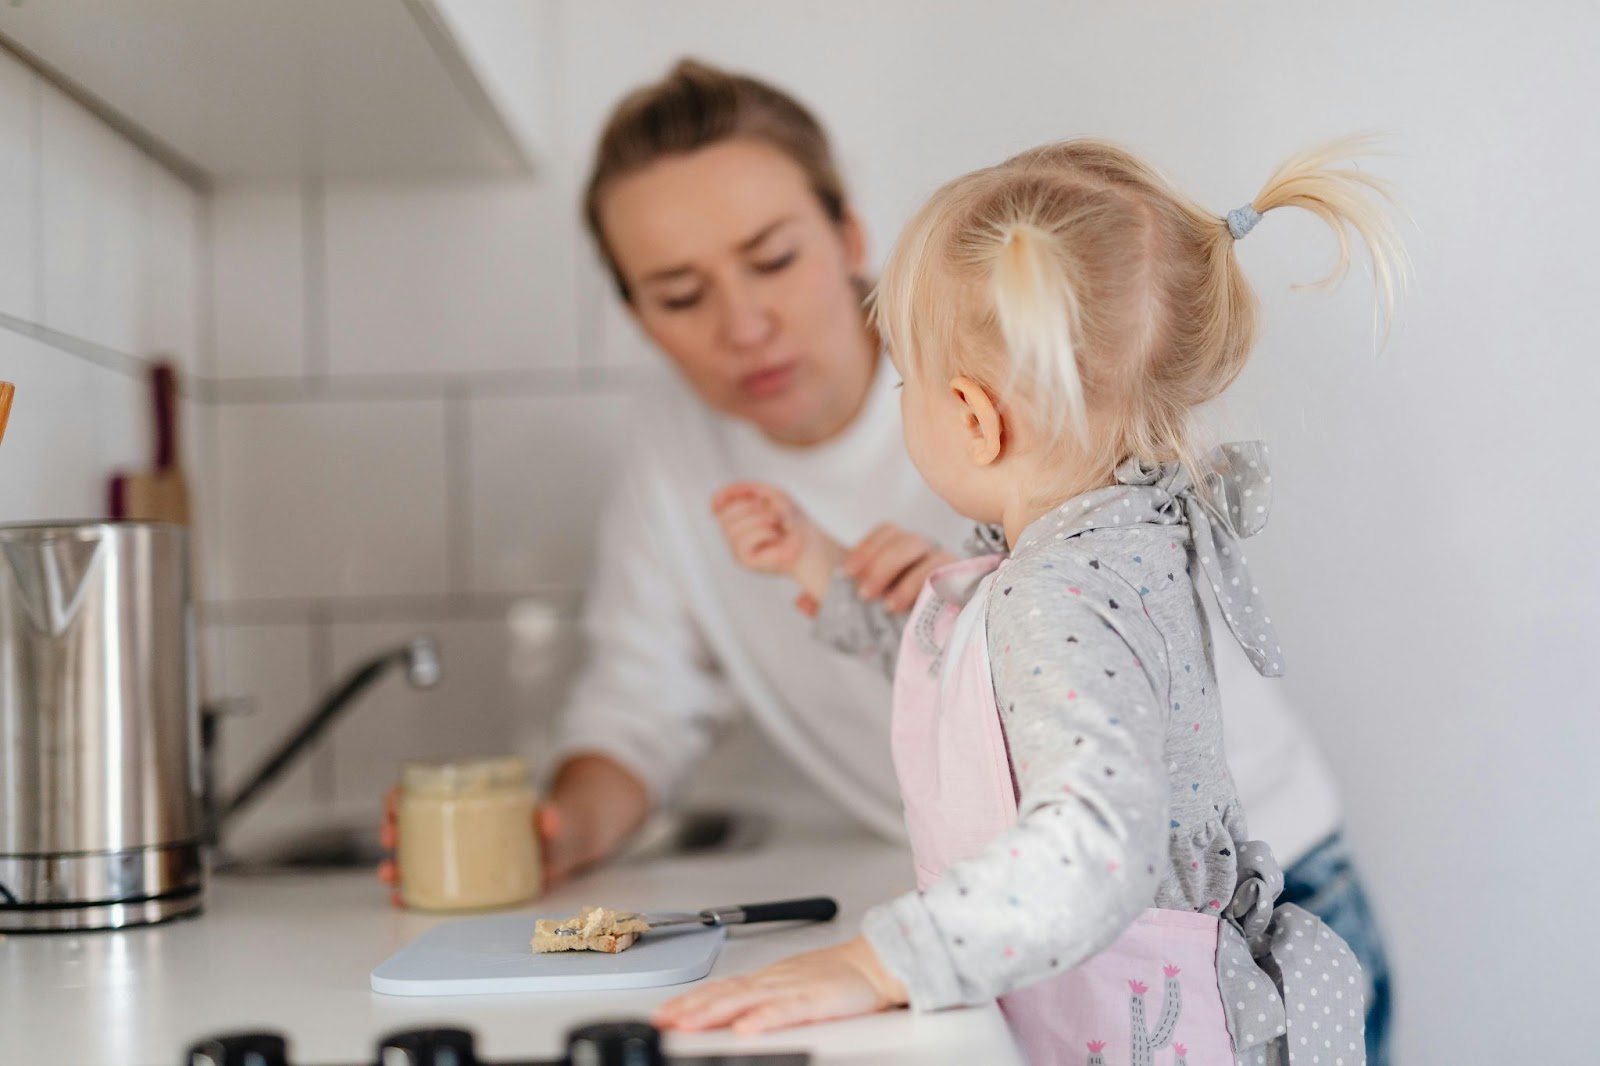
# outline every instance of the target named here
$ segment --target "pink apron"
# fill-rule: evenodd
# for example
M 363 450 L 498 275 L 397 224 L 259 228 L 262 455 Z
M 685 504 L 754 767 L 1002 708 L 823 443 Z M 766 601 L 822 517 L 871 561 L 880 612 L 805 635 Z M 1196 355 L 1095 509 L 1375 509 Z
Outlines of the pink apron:
M 986 556 L 954 563 L 936 572 L 923 590 L 905 632 L 895 678 L 892 729 L 893 753 L 920 888 L 930 886 L 954 863 L 977 855 L 1017 819 L 1017 793 L 994 694 L 987 648 L 986 602 L 997 571 L 1008 565 L 1001 556 Z M 1003 995 L 999 1003 L 1029 1062 L 1035 1066 L 1232 1066 L 1235 1060 L 1217 980 L 1218 919 L 1197 913 L 1149 908 L 1107 949 L 1068 972 Z

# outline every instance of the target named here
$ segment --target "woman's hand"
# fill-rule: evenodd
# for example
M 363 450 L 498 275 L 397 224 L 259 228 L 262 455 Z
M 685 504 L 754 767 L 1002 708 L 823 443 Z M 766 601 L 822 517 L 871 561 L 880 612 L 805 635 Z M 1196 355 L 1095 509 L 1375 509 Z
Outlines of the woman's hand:
M 904 986 L 884 968 L 868 942 L 859 935 L 842 945 L 795 956 L 745 976 L 713 982 L 661 1005 L 652 1017 L 655 1024 L 665 1029 L 696 1030 L 730 1027 L 740 1033 L 753 1033 L 872 1013 L 906 1004 L 907 996 Z
M 856 581 L 858 594 L 865 600 L 881 599 L 891 613 L 903 613 L 911 609 L 928 577 L 935 570 L 957 559 L 927 539 L 888 523 L 878 526 L 844 556 L 841 565 L 844 572 Z
M 845 555 L 842 547 L 813 523 L 785 492 L 768 485 L 752 482 L 739 482 L 726 486 L 713 497 L 712 508 L 738 564 L 756 572 L 791 576 L 800 586 L 803 594 L 820 602 L 833 572 Z
M 650 812 L 650 797 L 644 784 L 630 771 L 611 758 L 598 754 L 578 754 L 565 761 L 554 774 L 549 793 L 536 811 L 535 826 L 540 838 L 545 891 L 550 890 L 610 858 L 642 824 Z
M 378 878 L 390 887 L 390 903 L 396 907 L 405 907 L 399 887 L 400 877 L 397 858 L 399 834 L 397 809 L 401 788 L 397 783 L 387 791 L 384 798 L 384 820 L 380 830 L 380 846 L 390 853 L 390 857 L 380 862 L 377 871 Z

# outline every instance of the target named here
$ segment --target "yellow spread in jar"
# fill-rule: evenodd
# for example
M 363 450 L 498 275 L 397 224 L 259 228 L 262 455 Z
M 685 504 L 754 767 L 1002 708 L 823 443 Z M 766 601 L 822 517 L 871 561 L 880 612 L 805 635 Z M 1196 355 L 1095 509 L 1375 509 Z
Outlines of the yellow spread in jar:
M 533 898 L 540 889 L 539 854 L 533 823 L 535 801 L 528 765 L 518 757 L 437 763 L 410 763 L 403 768 L 398 817 L 398 861 L 402 899 L 408 907 L 432 910 L 468 910 L 517 904 Z

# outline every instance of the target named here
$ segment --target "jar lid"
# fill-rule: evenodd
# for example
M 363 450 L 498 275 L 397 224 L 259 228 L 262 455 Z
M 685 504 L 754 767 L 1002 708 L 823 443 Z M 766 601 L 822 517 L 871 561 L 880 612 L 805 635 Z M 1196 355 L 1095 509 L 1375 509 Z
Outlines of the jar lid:
M 525 788 L 531 785 L 531 771 L 526 759 L 513 756 L 420 762 L 407 762 L 402 766 L 401 781 L 403 790 L 407 795 L 443 798 L 489 793 L 496 790 Z

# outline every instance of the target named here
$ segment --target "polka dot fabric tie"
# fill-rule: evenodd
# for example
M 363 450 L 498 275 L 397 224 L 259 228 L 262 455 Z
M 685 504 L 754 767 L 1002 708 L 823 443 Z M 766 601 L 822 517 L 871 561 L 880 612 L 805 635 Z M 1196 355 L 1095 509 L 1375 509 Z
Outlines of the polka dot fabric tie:
M 1347 944 L 1315 916 L 1295 905 L 1272 906 L 1283 887 L 1282 873 L 1268 846 L 1257 840 L 1239 845 L 1239 884 L 1219 930 L 1218 977 L 1228 1023 L 1234 1039 L 1237 1066 L 1365 1066 L 1364 1039 L 1365 984 L 1360 966 Z
M 1116 471 L 1120 485 L 1149 486 L 1156 521 L 1186 524 L 1190 530 L 1194 552 L 1224 614 L 1224 619 L 1260 675 L 1274 677 L 1283 675 L 1281 647 L 1275 629 L 1246 564 L 1240 541 L 1264 529 L 1270 509 L 1271 476 L 1266 463 L 1267 448 L 1261 441 L 1229 443 L 1212 453 L 1205 492 L 1197 491 L 1187 471 L 1179 464 L 1150 465 L 1135 459 L 1126 460 Z

